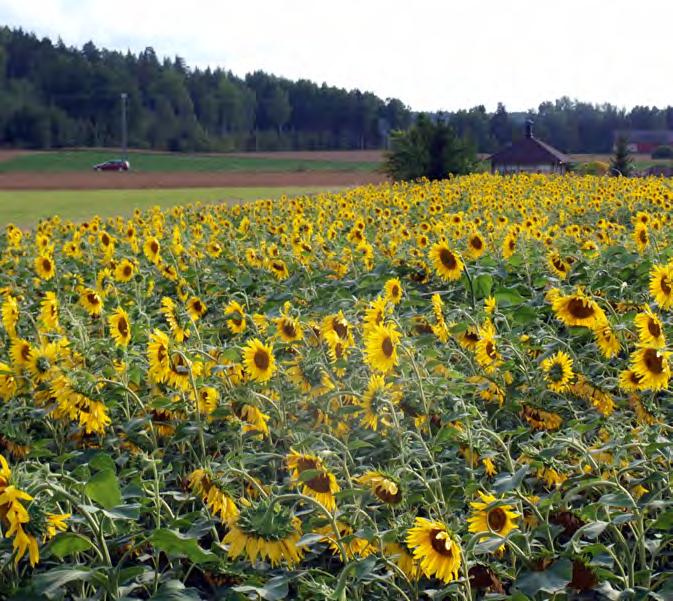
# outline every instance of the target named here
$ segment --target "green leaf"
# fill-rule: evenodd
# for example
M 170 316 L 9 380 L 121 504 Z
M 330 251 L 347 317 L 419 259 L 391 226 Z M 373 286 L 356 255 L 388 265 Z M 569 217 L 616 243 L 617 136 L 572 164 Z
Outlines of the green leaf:
M 661 514 L 654 523 L 652 527 L 655 529 L 667 531 L 673 529 L 673 508 Z
M 66 568 L 62 569 L 55 568 L 32 577 L 32 587 L 37 595 L 44 595 L 49 597 L 56 593 L 62 594 L 67 583 L 78 581 L 90 581 L 95 574 L 93 570 L 85 569 Z
M 476 298 L 485 298 L 490 296 L 493 284 L 493 279 L 491 275 L 487 274 L 481 274 L 475 278 L 474 283 L 474 290 Z
M 94 501 L 106 509 L 112 509 L 121 503 L 122 499 L 121 492 L 115 473 L 109 469 L 103 469 L 91 477 L 85 486 L 85 493 Z
M 499 288 L 495 291 L 494 295 L 498 304 L 504 306 L 517 304 L 521 304 L 526 300 L 517 290 L 509 288 Z
M 530 469 L 528 465 L 524 465 L 513 474 L 509 473 L 501 474 L 494 480 L 493 487 L 496 492 L 501 494 L 515 489 L 519 487 L 528 473 Z
M 72 532 L 67 532 L 57 535 L 49 546 L 49 550 L 60 559 L 72 554 L 85 551 L 93 547 L 92 542 L 85 536 Z
M 174 580 L 169 580 L 151 597 L 151 601 L 199 601 L 201 598 L 196 590 L 187 588 L 180 581 Z
M 597 521 L 582 527 L 582 533 L 586 538 L 593 539 L 597 538 L 607 527 L 610 523 L 603 521 Z
M 150 538 L 150 542 L 155 548 L 173 556 L 182 557 L 186 557 L 196 564 L 213 562 L 217 561 L 217 556 L 213 553 L 204 549 L 198 544 L 197 539 L 183 534 L 177 531 L 165 528 L 161 528 L 153 532 Z
M 113 460 L 108 453 L 97 453 L 89 462 L 89 466 L 92 470 L 97 471 L 101 471 L 107 469 L 116 472 L 116 466 Z
M 547 569 L 543 571 L 534 571 L 526 572 L 520 575 L 515 584 L 516 588 L 530 597 L 534 596 L 539 592 L 555 593 L 563 590 L 570 581 L 572 577 L 572 562 L 566 558 L 562 558 L 555 562 Z
M 598 501 L 598 503 L 606 506 L 613 507 L 621 507 L 636 508 L 635 504 L 631 498 L 627 494 L 622 492 L 616 493 L 609 493 L 602 496 Z

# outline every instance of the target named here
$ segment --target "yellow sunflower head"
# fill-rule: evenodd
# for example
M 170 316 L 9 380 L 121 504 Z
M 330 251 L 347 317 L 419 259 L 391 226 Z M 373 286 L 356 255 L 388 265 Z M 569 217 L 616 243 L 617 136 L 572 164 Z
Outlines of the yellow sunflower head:
M 393 323 L 388 325 L 380 324 L 371 328 L 365 338 L 365 361 L 372 369 L 384 373 L 391 371 L 398 364 L 397 345 L 400 341 L 401 335 Z
M 276 362 L 273 353 L 272 347 L 261 342 L 258 338 L 248 341 L 243 350 L 243 362 L 246 371 L 250 379 L 261 383 L 269 380 L 274 374 L 276 370 Z
M 414 559 L 420 562 L 420 567 L 424 574 L 430 578 L 435 577 L 447 583 L 457 579 L 462 560 L 460 548 L 453 535 L 443 523 L 438 521 L 431 521 L 425 518 L 417 517 L 412 528 L 407 532 L 406 543 L 413 552 Z

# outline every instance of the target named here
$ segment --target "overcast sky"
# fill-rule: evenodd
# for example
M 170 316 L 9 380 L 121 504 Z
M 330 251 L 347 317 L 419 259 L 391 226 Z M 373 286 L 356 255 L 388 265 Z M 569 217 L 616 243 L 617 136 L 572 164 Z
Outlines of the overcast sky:
M 61 37 L 66 44 L 82 46 L 88 39 L 105 48 L 137 51 L 152 45 L 160 56 L 180 54 L 192 66 L 220 65 L 239 75 L 257 69 L 294 79 L 305 78 L 334 85 L 373 91 L 383 97 L 398 97 L 415 110 L 452 110 L 482 104 L 492 111 L 500 100 L 511 110 L 524 110 L 564 95 L 591 102 L 611 102 L 620 106 L 673 104 L 673 52 L 671 42 L 673 0 L 414 0 L 39 0 L 0 0 L 0 24 L 24 28 L 42 36 Z

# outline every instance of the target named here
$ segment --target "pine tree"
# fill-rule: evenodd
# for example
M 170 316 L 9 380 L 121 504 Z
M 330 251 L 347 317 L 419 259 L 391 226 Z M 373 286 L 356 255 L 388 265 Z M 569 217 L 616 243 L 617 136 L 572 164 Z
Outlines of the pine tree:
M 611 161 L 610 168 L 610 173 L 615 176 L 621 176 L 628 177 L 631 175 L 632 165 L 632 161 L 628 146 L 627 139 L 623 136 L 619 136 L 616 142 L 614 155 Z

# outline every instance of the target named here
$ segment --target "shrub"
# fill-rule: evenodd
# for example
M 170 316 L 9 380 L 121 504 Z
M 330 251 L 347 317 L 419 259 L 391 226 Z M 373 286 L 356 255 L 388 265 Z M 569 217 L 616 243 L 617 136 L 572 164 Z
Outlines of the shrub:
M 650 156 L 654 159 L 673 159 L 673 146 L 660 146 L 654 150 Z

